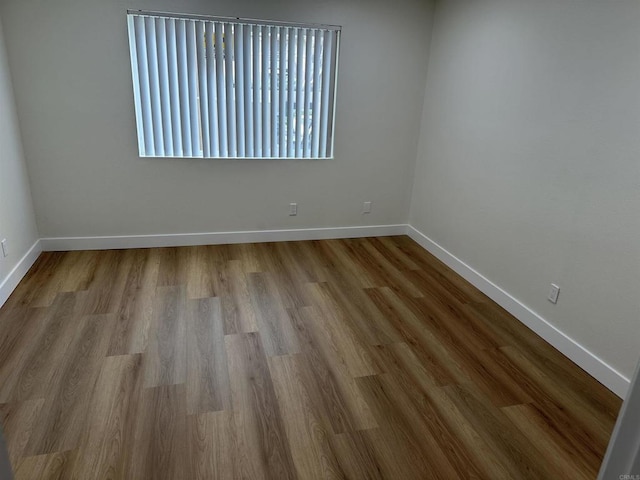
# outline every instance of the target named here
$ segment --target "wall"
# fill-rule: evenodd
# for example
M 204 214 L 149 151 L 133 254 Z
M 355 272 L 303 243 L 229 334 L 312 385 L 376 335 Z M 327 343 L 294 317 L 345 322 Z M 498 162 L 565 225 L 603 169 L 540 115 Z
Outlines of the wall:
M 219 2 L 163 0 L 64 0 L 46 3 L 36 0 L 4 0 L 0 5 L 0 13 L 5 18 L 7 44 L 22 129 L 26 138 L 25 151 L 29 165 L 39 227 L 42 237 L 152 234 L 367 225 L 406 223 L 417 146 L 426 68 L 426 50 L 431 11 L 429 1 L 407 0 L 391 3 L 381 0 L 299 0 L 295 1 L 223 0 Z M 339 76 L 335 160 L 324 161 L 138 159 L 126 22 L 127 8 L 337 24 L 344 26 Z M 372 214 L 361 215 L 362 201 L 373 201 Z M 288 217 L 288 203 L 299 203 L 298 217 Z
M 18 264 L 21 259 L 34 244 L 38 238 L 27 172 L 23 154 L 10 77 L 6 57 L 2 26 L 0 24 L 0 239 L 6 238 L 9 254 L 5 259 L 0 254 L 0 306 L 13 285 L 5 290 L 3 283 L 9 274 Z
M 635 0 L 600 1 L 514 0 L 447 0 L 436 4 L 420 144 L 410 217 L 410 224 L 495 283 L 629 379 L 640 353 L 640 134 L 640 3 Z M 552 281 L 560 285 L 561 291 L 557 306 L 545 300 Z

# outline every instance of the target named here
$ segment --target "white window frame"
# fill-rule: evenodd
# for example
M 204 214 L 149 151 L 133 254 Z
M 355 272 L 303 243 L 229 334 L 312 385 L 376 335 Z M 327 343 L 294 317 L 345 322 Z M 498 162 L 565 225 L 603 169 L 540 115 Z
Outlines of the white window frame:
M 341 27 L 333 25 L 301 24 L 250 19 L 129 10 L 127 14 L 139 157 L 250 159 L 330 159 L 334 157 L 336 104 Z M 296 107 L 299 97 L 309 106 L 305 112 Z M 293 76 L 288 75 L 291 68 L 297 73 Z

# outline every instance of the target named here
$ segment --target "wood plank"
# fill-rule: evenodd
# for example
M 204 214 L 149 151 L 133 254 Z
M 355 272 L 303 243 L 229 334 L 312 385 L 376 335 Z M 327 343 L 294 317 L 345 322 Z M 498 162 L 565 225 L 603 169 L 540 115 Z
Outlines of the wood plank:
M 443 387 L 449 398 L 488 445 L 497 463 L 507 469 L 512 477 L 536 479 L 547 478 L 560 478 L 559 473 L 547 462 L 541 462 L 542 455 L 526 437 L 520 433 L 514 425 L 506 418 L 502 412 L 485 401 L 476 393 L 467 388 L 454 385 Z
M 407 236 L 396 236 L 389 238 L 398 248 L 415 262 L 420 268 L 419 270 L 428 274 L 440 282 L 449 286 L 453 286 L 456 292 L 461 291 L 461 294 L 456 293 L 456 297 L 468 301 L 476 301 L 483 302 L 490 301 L 486 296 L 466 280 L 461 277 L 436 257 L 428 253 L 419 245 Z
M 381 480 L 386 479 L 381 460 L 378 458 L 366 437 L 366 431 L 353 431 L 341 433 L 334 435 L 330 438 L 331 446 L 342 469 L 347 479 L 364 479 Z
M 439 444 L 418 409 L 414 408 L 410 399 L 392 378 L 389 373 L 375 376 L 361 377 L 356 380 L 368 403 L 374 411 L 380 428 L 366 432 L 380 457 L 385 459 L 384 464 L 388 471 L 387 478 L 419 478 L 428 475 L 432 478 L 449 479 L 458 478 L 458 474 Z
M 600 383 L 593 383 L 594 379 L 583 370 L 577 367 L 562 354 L 528 328 L 524 328 L 499 306 L 490 302 L 483 306 L 476 304 L 469 304 L 470 309 L 492 326 L 499 335 L 505 336 L 505 348 L 499 348 L 504 352 L 516 349 L 532 365 L 543 373 L 545 378 L 553 385 L 561 386 L 571 392 L 576 392 L 581 402 L 588 402 L 591 414 L 601 417 L 604 422 L 615 421 L 620 407 L 620 400 Z
M 91 478 L 96 480 L 103 479 L 122 478 L 126 453 L 126 439 L 132 437 L 137 403 L 139 399 L 142 359 L 141 355 L 108 356 L 104 362 L 92 393 L 91 403 L 87 416 L 86 425 L 74 467 L 73 478 L 82 479 Z
M 323 414 L 327 424 L 334 433 L 339 433 L 364 429 L 374 428 L 378 426 L 373 415 L 357 387 L 353 378 L 349 375 L 345 366 L 339 363 L 327 343 L 320 338 L 322 334 L 318 333 L 313 324 L 318 321 L 318 312 L 312 307 L 305 307 L 299 310 L 290 310 L 289 314 L 298 332 L 308 369 L 314 380 L 309 382 L 316 398 L 321 399 L 320 403 Z
M 291 252 L 291 258 L 296 265 L 305 271 L 308 278 L 308 283 L 319 283 L 327 281 L 326 274 L 327 265 L 326 260 L 322 255 L 320 245 L 323 243 L 320 241 L 304 241 L 300 242 L 285 242 L 285 248 Z
M 296 277 L 289 264 L 285 264 L 285 260 L 278 249 L 277 243 L 263 243 L 254 245 L 259 260 L 264 270 L 268 271 L 270 276 L 274 279 L 274 284 L 278 291 L 284 308 L 294 308 L 310 305 L 304 287 L 305 281 L 299 277 Z
M 296 478 L 296 471 L 286 437 L 284 425 L 277 402 L 264 351 L 257 333 L 227 335 L 225 339 L 232 390 L 233 408 L 236 413 L 234 420 L 237 436 L 238 457 L 236 466 L 238 478 L 257 479 L 265 478 L 290 479 Z
M 313 389 L 309 389 L 306 384 L 310 378 L 303 371 L 306 366 L 302 357 L 294 355 L 269 358 L 269 366 L 275 389 L 276 396 L 285 427 L 289 446 L 297 472 L 299 478 L 314 478 L 323 479 L 344 478 L 342 471 L 334 455 L 329 442 L 330 431 L 325 430 L 321 416 L 316 407 Z
M 564 432 L 560 429 L 536 406 L 532 404 L 505 407 L 501 410 L 510 420 L 535 446 L 541 453 L 547 461 L 553 464 L 554 470 L 560 472 L 559 475 L 566 478 L 589 479 L 597 478 L 599 465 L 589 464 L 578 450 L 575 443 L 565 436 Z
M 556 408 L 544 408 L 551 415 L 555 414 L 558 409 L 563 412 L 562 418 L 570 418 L 570 423 L 574 425 L 569 431 L 574 433 L 581 440 L 577 443 L 587 445 L 594 453 L 598 451 L 605 452 L 608 441 L 610 430 L 601 422 L 592 421 L 597 415 L 583 398 L 572 398 L 572 392 L 561 384 L 551 380 L 538 368 L 525 357 L 519 350 L 512 347 L 505 347 L 495 356 L 521 374 L 519 378 L 527 379 L 522 384 L 524 389 L 528 389 L 538 404 L 552 405 Z
M 68 269 L 68 254 L 65 252 L 51 252 L 46 254 L 45 259 L 46 267 L 44 264 L 40 274 L 33 278 L 33 283 L 30 294 L 27 294 L 29 301 L 28 306 L 33 307 L 47 307 L 51 305 L 56 297 L 60 292 Z
M 65 480 L 69 478 L 75 461 L 77 452 L 74 450 L 26 457 L 19 463 L 14 472 L 15 480 L 32 480 L 36 479 L 57 480 Z
M 464 410 L 458 408 L 443 388 L 430 389 L 425 401 L 434 411 L 442 423 L 448 434 L 458 446 L 455 451 L 449 454 L 455 467 L 461 470 L 467 469 L 470 473 L 460 475 L 465 478 L 513 479 L 513 474 L 505 466 L 502 459 L 493 450 L 494 446 L 485 436 L 482 426 L 476 426 L 466 418 Z
M 391 345 L 379 346 L 378 351 L 387 366 L 389 375 L 394 379 L 393 389 L 403 392 L 406 397 L 393 404 L 411 401 L 415 407 L 406 406 L 402 409 L 405 416 L 410 412 L 417 412 L 421 418 L 416 424 L 422 423 L 424 431 L 420 436 L 427 448 L 433 441 L 438 445 L 438 449 L 445 453 L 456 474 L 462 478 L 490 478 L 494 468 L 484 470 L 482 464 L 471 452 L 467 445 L 463 443 L 448 422 L 448 417 L 442 413 L 443 406 L 450 406 L 443 402 L 444 392 L 434 380 L 430 373 L 421 363 L 419 359 L 405 342 Z
M 73 251 L 65 253 L 65 261 L 68 266 L 65 277 L 60 286 L 60 292 L 72 292 L 76 291 L 87 290 L 93 279 L 98 260 L 100 256 L 100 252 L 90 251 Z
M 129 273 L 124 290 L 117 309 L 116 323 L 108 351 L 108 355 L 124 355 L 144 352 L 147 346 L 149 330 L 152 317 L 160 259 L 158 250 L 138 250 Z
M 412 270 L 420 270 L 420 266 L 408 255 L 399 248 L 394 242 L 394 237 L 374 237 L 369 239 L 372 246 L 378 250 L 386 256 L 388 260 L 392 262 L 400 271 Z
M 28 455 L 37 455 L 75 449 L 79 446 L 86 423 L 91 393 L 107 348 L 114 322 L 114 315 L 96 315 L 82 317 L 76 334 L 67 345 L 69 354 L 65 356 L 59 369 L 46 386 L 46 397 L 26 450 Z
M 259 259 L 255 248 L 255 244 L 234 244 L 228 246 L 232 260 L 238 260 L 240 263 L 242 271 L 247 274 L 251 273 L 264 271 L 263 267 Z
M 413 351 L 419 358 L 435 382 L 439 385 L 447 385 L 461 382 L 468 377 L 459 362 L 428 327 L 427 315 L 418 315 L 389 288 L 378 288 L 376 289 L 367 289 L 367 293 L 372 302 L 383 312 L 388 321 L 394 325 L 400 336 L 400 340 L 410 345 Z
M 80 318 L 76 315 L 77 301 L 77 295 L 72 293 L 64 293 L 59 295 L 49 309 L 49 315 L 45 318 L 42 333 L 32 338 L 32 342 L 27 342 L 23 350 L 24 354 L 19 362 L 7 363 L 12 371 L 12 375 L 7 378 L 6 383 L 2 385 L 2 402 L 41 398 L 47 396 L 48 392 L 47 388 L 53 376 L 62 363 L 69 344 L 69 339 L 74 337 L 74 332 L 77 328 L 72 319 Z
M 353 329 L 364 342 L 370 345 L 376 345 L 400 342 L 403 338 L 397 328 L 369 297 L 367 293 L 370 289 L 353 288 L 342 283 L 335 276 L 335 272 L 328 270 L 326 276 L 330 281 L 318 284 L 326 297 L 332 301 L 332 307 L 337 313 L 341 313 L 341 320 Z
M 135 250 L 110 250 L 103 253 L 99 258 L 85 298 L 82 313 L 88 315 L 94 315 L 111 313 L 115 313 L 120 305 L 125 288 L 130 269 L 133 263 L 135 255 Z
M 236 458 L 237 448 L 235 434 L 234 413 L 230 411 L 219 411 L 187 416 L 187 423 L 189 447 L 190 469 L 194 479 L 234 480 L 240 478 L 236 469 L 238 462 Z
M 126 456 L 124 469 L 125 473 L 121 478 L 142 479 L 165 478 L 169 479 L 192 478 L 190 472 L 186 407 L 186 389 L 184 384 L 178 385 L 163 385 L 156 387 L 144 389 L 141 395 L 136 416 L 135 431 L 132 448 L 126 448 Z
M 209 252 L 209 246 L 195 246 L 186 248 L 186 255 L 187 259 L 186 270 L 186 293 L 188 299 L 192 299 L 207 298 L 216 296 L 212 272 L 215 267 L 215 262 Z
M 54 283 L 56 273 L 65 256 L 65 252 L 43 252 L 34 263 L 20 283 L 16 287 L 3 306 L 1 310 L 5 312 L 18 307 L 26 307 L 30 306 L 35 307 L 39 298 L 46 292 L 54 291 L 56 290 L 48 288 Z M 46 302 L 44 306 L 48 306 L 51 304 Z M 53 300 L 54 296 L 49 301 Z
M 160 261 L 159 271 L 157 281 L 157 287 L 180 286 L 187 286 L 187 270 L 188 254 L 186 249 L 182 249 L 175 247 L 167 247 L 159 249 Z
M 7 447 L 11 464 L 15 466 L 23 455 L 41 409 L 44 403 L 44 398 L 23 401 L 9 404 L 4 404 L 0 406 L 0 415 L 2 419 L 3 432 L 7 441 Z
M 376 278 L 372 277 L 367 271 L 363 271 L 361 267 L 352 257 L 347 246 L 343 240 L 329 240 L 317 244 L 319 250 L 329 269 L 340 273 L 343 278 L 352 286 L 360 288 L 371 288 L 376 286 Z
M 270 356 L 297 353 L 299 349 L 297 336 L 290 322 L 278 291 L 274 284 L 274 280 L 268 273 L 250 273 L 248 277 L 249 290 L 256 315 L 256 321 L 266 354 Z
M 187 358 L 187 414 L 194 414 L 231 408 L 231 396 L 224 339 L 224 329 L 219 298 L 205 298 L 196 300 L 189 300 L 187 308 L 187 342 L 189 346 Z
M 318 334 L 318 338 L 324 338 L 326 344 L 332 348 L 339 362 L 345 366 L 349 374 L 354 377 L 372 375 L 381 371 L 371 357 L 368 345 L 364 343 L 351 326 L 347 324 L 343 315 L 322 284 L 309 284 L 308 288 L 315 308 L 306 308 L 300 309 L 314 314 L 316 320 L 310 323 Z
M 185 292 L 184 287 L 175 286 L 157 288 L 152 322 L 153 333 L 149 339 L 149 345 L 144 360 L 145 379 L 144 383 L 145 387 L 185 383 L 187 367 L 185 304 Z
M 0 322 L 0 399 L 8 400 L 9 394 L 13 389 L 16 382 L 19 378 L 19 373 L 24 367 L 26 362 L 45 331 L 45 326 L 52 309 L 44 308 L 35 308 L 18 307 L 5 312 Z
M 381 287 L 387 287 L 392 289 L 414 297 L 421 297 L 424 295 L 418 285 L 414 284 L 410 276 L 397 269 L 392 262 L 388 260 L 386 256 L 372 246 L 367 239 L 354 239 L 346 241 L 350 252 L 361 268 L 369 272 L 370 276 L 376 279 L 374 286 Z
M 247 276 L 242 267 L 242 262 L 239 260 L 232 260 L 218 265 L 214 273 L 216 276 L 216 289 L 221 302 L 222 312 L 224 323 L 224 330 L 225 334 L 230 334 L 256 332 L 259 330 L 253 305 L 252 305 Z

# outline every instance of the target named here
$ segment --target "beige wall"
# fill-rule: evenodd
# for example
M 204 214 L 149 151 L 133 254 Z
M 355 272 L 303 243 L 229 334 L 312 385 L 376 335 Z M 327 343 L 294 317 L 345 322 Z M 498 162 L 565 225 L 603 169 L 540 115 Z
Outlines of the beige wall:
M 516 0 L 447 0 L 436 4 L 421 140 L 409 223 L 548 320 L 553 325 L 629 378 L 640 353 L 640 32 L 640 3 L 635 0 L 600 1 Z M 552 281 L 562 287 L 557 306 L 545 300 Z
M 39 227 L 42 237 L 149 234 L 394 224 L 406 222 L 418 140 L 427 57 L 425 47 L 428 41 L 431 11 L 429 2 L 410 0 L 391 2 L 379 0 L 299 0 L 293 1 L 223 0 L 214 3 L 202 0 L 170 1 L 71 0 L 48 2 L 32 0 L 5 0 L 0 5 L 0 12 L 5 19 L 7 44 L 22 129 L 26 138 L 25 151 L 29 164 Z M 339 78 L 335 159 L 326 161 L 189 160 L 138 159 L 126 24 L 126 8 L 222 15 L 343 25 Z M 363 201 L 374 202 L 371 215 L 360 215 Z M 298 217 L 288 217 L 288 203 L 298 202 Z
M 24 255 L 33 245 L 38 238 L 34 216 L 27 172 L 23 154 L 19 129 L 16 115 L 11 82 L 6 57 L 2 27 L 0 24 L 0 239 L 7 239 L 9 255 L 4 259 L 0 254 L 0 285 Z

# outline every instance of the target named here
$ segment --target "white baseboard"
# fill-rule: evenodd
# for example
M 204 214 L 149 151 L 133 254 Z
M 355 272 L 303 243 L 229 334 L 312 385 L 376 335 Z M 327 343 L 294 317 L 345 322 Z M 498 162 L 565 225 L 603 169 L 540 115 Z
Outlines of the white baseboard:
M 87 237 L 45 238 L 41 239 L 42 251 L 91 250 L 139 248 L 203 245 L 289 241 L 312 240 L 347 238 L 356 238 L 376 236 L 406 235 L 407 225 L 380 225 L 378 226 L 368 226 L 275 230 L 201 233 L 169 234 L 122 236 Z
M 541 316 L 458 258 L 425 235 L 412 227 L 408 225 L 408 235 L 424 248 L 468 281 L 570 359 L 621 398 L 625 397 L 631 381 L 587 349 L 555 327 Z
M 42 251 L 40 240 L 37 240 L 29 250 L 9 273 L 0 283 L 0 307 L 2 307 L 13 291 L 37 259 Z

